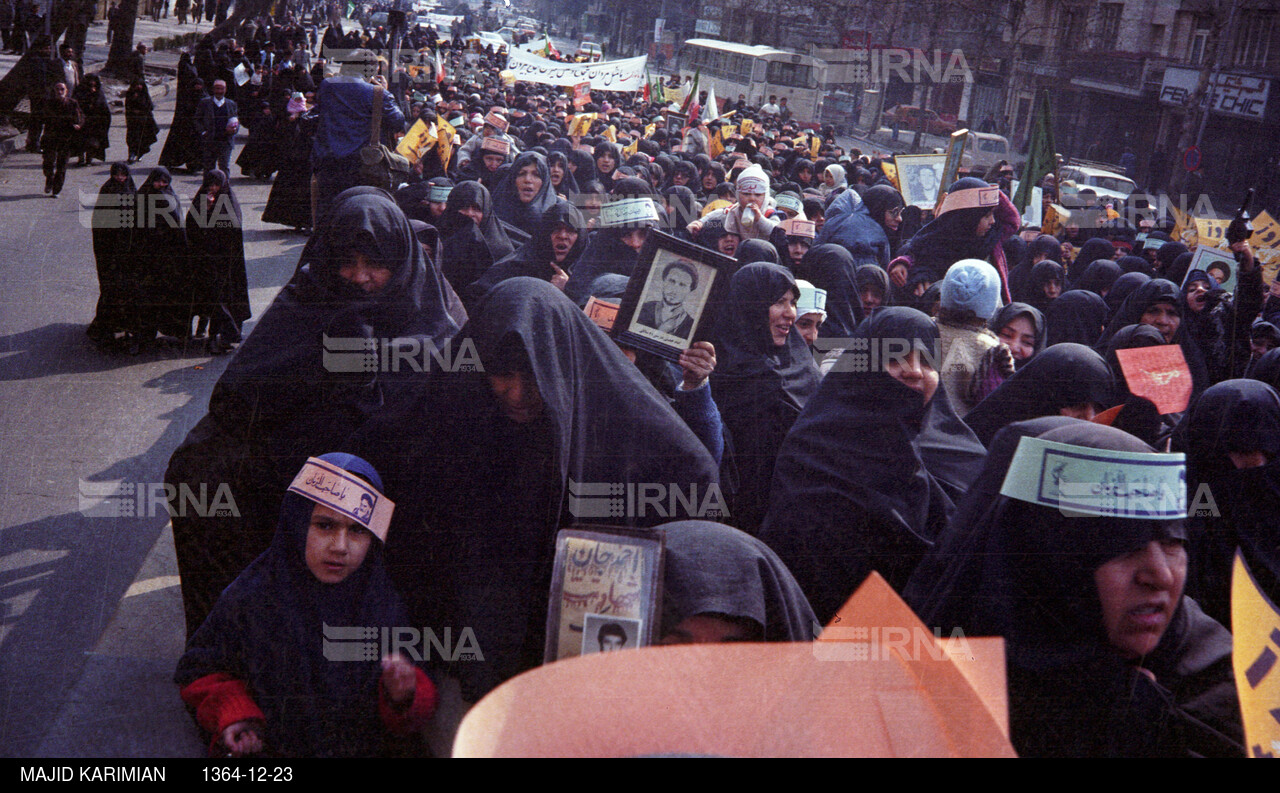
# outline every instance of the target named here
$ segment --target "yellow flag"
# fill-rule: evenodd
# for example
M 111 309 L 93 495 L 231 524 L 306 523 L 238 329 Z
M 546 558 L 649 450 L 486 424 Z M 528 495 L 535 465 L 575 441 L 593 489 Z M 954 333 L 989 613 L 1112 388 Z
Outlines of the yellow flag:
M 570 136 L 584 136 L 588 134 L 592 123 L 597 117 L 597 113 L 581 113 L 574 116 L 569 129 Z
M 1169 207 L 1174 218 L 1175 223 L 1170 235 L 1173 240 L 1181 241 L 1189 247 L 1194 247 L 1196 243 L 1194 225 L 1186 214 L 1182 212 L 1174 205 Z M 1184 239 L 1184 235 L 1190 235 L 1192 239 L 1189 243 Z
M 622 149 L 622 155 L 625 157 L 629 157 L 638 152 L 638 140 L 634 140 Z
M 603 134 L 605 138 L 612 142 L 617 142 L 616 133 L 616 128 L 612 125 L 608 125 L 605 129 Z
M 1197 218 L 1193 221 L 1197 237 L 1197 246 L 1202 245 L 1209 247 L 1217 247 L 1225 238 L 1225 232 L 1230 222 L 1229 220 L 1206 219 Z
M 437 116 L 437 141 L 439 158 L 443 167 L 447 170 L 454 147 L 454 143 L 458 138 L 455 128 L 441 116 Z
M 646 139 L 651 138 L 656 130 L 656 123 L 652 123 L 647 125 L 642 136 Z
M 810 136 L 810 151 L 811 155 L 814 159 L 818 158 L 821 146 L 821 140 L 816 136 Z
M 895 164 L 886 161 L 882 161 L 881 166 L 882 170 L 893 185 L 895 189 L 901 192 L 901 189 Z
M 1280 701 L 1280 612 L 1259 588 L 1238 550 L 1233 567 L 1231 609 L 1233 644 L 1232 660 L 1244 729 L 1247 755 L 1253 757 L 1273 757 L 1280 754 L 1280 712 L 1274 709 Z
M 420 118 L 411 127 L 407 134 L 402 137 L 396 148 L 396 152 L 403 156 L 412 164 L 417 163 L 426 151 L 436 143 L 437 135 L 436 125 L 429 126 Z
M 740 126 L 740 131 L 744 136 L 749 134 L 752 132 L 754 124 L 753 120 L 749 119 L 743 119 Z
M 1280 223 L 1265 210 L 1252 219 L 1252 225 L 1255 231 L 1249 242 L 1253 248 L 1280 248 Z
M 721 137 L 721 130 L 717 129 L 715 133 L 711 135 L 708 141 L 708 155 L 713 159 L 718 157 L 723 153 L 724 149 L 723 143 Z

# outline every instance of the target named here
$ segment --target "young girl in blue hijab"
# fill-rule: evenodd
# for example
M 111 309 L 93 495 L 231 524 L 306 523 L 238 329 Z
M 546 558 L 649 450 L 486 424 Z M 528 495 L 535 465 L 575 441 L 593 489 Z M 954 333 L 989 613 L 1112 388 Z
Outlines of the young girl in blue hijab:
M 182 697 L 202 730 L 211 736 L 210 754 L 238 756 L 257 754 L 288 757 L 365 757 L 406 751 L 402 741 L 422 729 L 434 710 L 437 691 L 425 673 L 400 654 L 349 658 L 351 648 L 369 650 L 392 629 L 411 624 L 384 569 L 382 553 L 393 505 L 382 493 L 382 478 L 368 462 L 354 455 L 333 453 L 309 459 L 287 490 L 273 544 L 224 591 L 206 621 L 191 638 L 174 676 Z M 342 641 L 357 627 L 366 641 Z

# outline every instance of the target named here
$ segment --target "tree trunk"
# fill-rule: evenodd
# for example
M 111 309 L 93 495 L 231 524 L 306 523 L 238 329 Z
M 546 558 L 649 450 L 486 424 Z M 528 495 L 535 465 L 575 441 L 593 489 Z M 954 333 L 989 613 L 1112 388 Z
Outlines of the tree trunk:
M 129 57 L 134 48 L 133 39 L 139 5 L 139 0 L 121 0 L 106 66 L 104 72 L 115 75 L 126 75 L 130 72 Z

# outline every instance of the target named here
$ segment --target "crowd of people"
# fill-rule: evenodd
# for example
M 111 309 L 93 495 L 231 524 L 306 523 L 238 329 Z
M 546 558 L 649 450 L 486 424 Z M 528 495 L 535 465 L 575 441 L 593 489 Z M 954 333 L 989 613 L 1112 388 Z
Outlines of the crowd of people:
M 372 42 L 330 28 L 313 53 L 300 29 L 266 24 L 182 58 L 175 116 L 157 166 L 136 189 L 123 162 L 102 189 L 93 239 L 103 293 L 90 335 L 107 346 L 209 334 L 215 352 L 236 348 L 202 418 L 174 453 L 165 479 L 174 486 L 229 483 L 237 514 L 173 517 L 189 642 L 175 679 L 214 753 L 351 756 L 414 751 L 444 678 L 457 679 L 465 703 L 542 662 L 556 531 L 574 522 L 659 530 L 669 557 L 659 635 L 663 642 L 809 641 L 874 570 L 932 627 L 1006 639 L 1012 743 L 1023 756 L 1244 756 L 1231 659 L 1230 570 L 1237 547 L 1271 600 L 1280 599 L 1280 279 L 1268 285 L 1247 241 L 1234 243 L 1235 279 L 1190 267 L 1193 255 L 1160 217 L 1137 226 L 1069 223 L 1055 236 L 1025 227 L 998 169 L 959 175 L 934 213 L 905 205 L 889 159 L 841 149 L 833 134 L 742 102 L 708 112 L 696 87 L 682 109 L 635 94 L 594 91 L 583 108 L 562 88 L 504 80 L 504 57 L 416 30 L 402 42 L 409 63 L 358 51 Z M 670 359 L 612 337 L 583 311 L 589 301 L 624 302 L 659 233 L 718 253 L 720 289 L 706 320 L 687 302 L 703 270 L 668 266 L 661 295 L 636 313 L 667 334 L 693 340 Z M 249 332 L 241 216 L 228 168 L 233 116 L 250 131 L 236 162 L 244 179 L 275 179 L 262 220 L 310 232 L 295 274 Z M 1110 460 L 1124 476 L 1175 474 L 1175 509 L 1124 510 L 1112 499 L 1059 508 L 1019 485 L 1054 449 Z M 323 625 L 470 627 L 484 657 L 417 664 L 400 655 L 334 664 L 320 652 Z M 569 483 L 671 483 L 724 495 L 716 514 L 576 517 Z M 1120 351 L 1174 345 L 1193 381 L 1188 405 L 1165 414 L 1126 377 Z M 422 123 L 431 133 L 399 166 L 363 157 Z M 391 367 L 388 346 L 453 351 L 455 366 Z M 144 156 L 155 135 L 140 96 L 128 115 L 130 156 Z M 203 170 L 203 184 L 184 215 L 165 167 Z M 332 366 L 332 340 L 356 340 L 371 363 L 353 370 Z M 326 476 L 395 511 L 343 508 Z M 108 215 L 126 204 L 165 221 L 122 225 Z

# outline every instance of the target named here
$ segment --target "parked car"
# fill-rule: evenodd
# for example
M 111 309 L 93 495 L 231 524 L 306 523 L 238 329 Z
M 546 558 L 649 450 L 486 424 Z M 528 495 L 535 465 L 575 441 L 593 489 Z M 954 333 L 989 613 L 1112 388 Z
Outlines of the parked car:
M 593 62 L 601 60 L 603 56 L 602 48 L 598 43 L 584 40 L 580 44 L 575 57 Z
M 988 168 L 1002 160 L 1009 162 L 1017 173 L 1025 163 L 1025 156 L 1014 151 L 1005 137 L 989 133 L 976 132 L 971 130 L 967 138 L 961 164 L 963 168 Z
M 921 113 L 923 113 L 924 127 L 924 132 L 933 135 L 946 136 L 956 131 L 956 122 L 946 120 L 934 111 L 908 105 L 897 105 L 882 113 L 882 123 L 887 126 L 893 126 L 896 122 L 900 129 L 913 131 L 920 128 Z
M 1082 189 L 1089 188 L 1102 200 L 1112 199 L 1118 202 L 1125 202 L 1137 188 L 1134 182 L 1121 174 L 1096 164 L 1086 166 L 1078 163 L 1070 163 L 1059 168 L 1059 177 L 1062 181 L 1060 192 L 1064 202 L 1070 201 Z
M 500 52 L 506 50 L 508 42 L 503 39 L 498 33 L 487 31 L 483 31 L 478 34 L 481 46 L 486 47 L 492 45 L 495 52 Z

